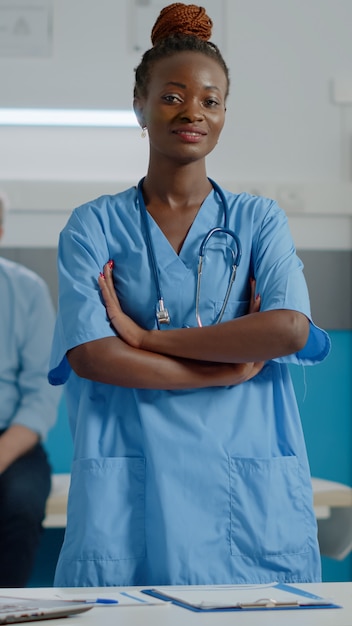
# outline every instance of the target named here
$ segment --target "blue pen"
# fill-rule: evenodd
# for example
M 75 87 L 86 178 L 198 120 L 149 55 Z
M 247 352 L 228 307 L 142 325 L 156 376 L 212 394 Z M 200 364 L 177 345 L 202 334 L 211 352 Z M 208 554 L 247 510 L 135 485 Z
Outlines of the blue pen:
M 101 598 L 97 598 L 94 600 L 86 600 L 86 603 L 99 604 L 118 604 L 118 600 L 117 599 Z
M 111 605 L 118 604 L 118 600 L 117 599 L 105 598 L 97 598 L 93 599 L 85 598 L 77 598 L 73 599 L 69 599 L 74 602 L 79 602 L 87 604 L 91 604 L 95 605 L 96 604 L 107 605 Z
M 87 598 L 66 598 L 68 597 L 58 595 L 58 597 L 67 601 L 84 603 L 89 604 L 102 604 L 104 605 L 117 604 L 119 603 L 117 599 L 105 598 L 101 597 L 90 599 L 89 597 Z

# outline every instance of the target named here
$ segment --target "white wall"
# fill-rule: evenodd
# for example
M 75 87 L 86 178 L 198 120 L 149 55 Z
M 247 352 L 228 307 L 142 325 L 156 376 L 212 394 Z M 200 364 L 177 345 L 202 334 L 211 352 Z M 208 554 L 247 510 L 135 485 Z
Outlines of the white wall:
M 306 247 L 352 247 L 351 232 L 352 197 L 351 185 L 352 106 L 335 105 L 332 96 L 334 82 L 342 77 L 352 81 L 352 0 L 218 0 L 223 21 L 217 31 L 231 74 L 231 89 L 225 130 L 221 142 L 209 160 L 208 174 L 235 190 L 244 188 L 277 197 L 289 213 L 297 244 Z M 0 55 L 1 106 L 54 106 L 100 108 L 130 107 L 133 84 L 133 70 L 141 55 L 133 49 L 134 37 L 133 0 L 52 0 L 53 12 L 52 56 L 38 58 L 11 58 Z M 8 191 L 13 210 L 9 215 L 5 244 L 12 245 L 19 238 L 28 239 L 29 245 L 42 245 L 43 229 L 37 229 L 37 216 L 32 212 L 32 236 L 26 228 L 20 237 L 19 230 L 24 223 L 21 211 L 28 211 L 21 191 L 19 200 L 13 201 L 13 182 L 18 181 L 18 187 L 28 180 L 36 183 L 32 190 L 40 205 L 51 194 L 39 181 L 69 181 L 79 183 L 83 201 L 90 188 L 84 186 L 85 181 L 96 181 L 99 193 L 109 186 L 135 182 L 144 173 L 147 160 L 147 140 L 142 141 L 138 129 L 69 129 L 0 127 L 0 186 Z M 62 194 L 68 204 L 57 208 L 66 213 L 74 206 L 77 196 L 67 196 L 67 188 Z M 150 0 L 148 15 L 156 16 L 162 3 L 158 0 Z M 56 241 L 57 221 L 49 240 Z M 325 202 L 321 189 L 325 189 L 330 199 Z M 326 216 L 315 223 L 319 212 Z M 216 0 L 209 0 L 208 4 L 213 7 Z

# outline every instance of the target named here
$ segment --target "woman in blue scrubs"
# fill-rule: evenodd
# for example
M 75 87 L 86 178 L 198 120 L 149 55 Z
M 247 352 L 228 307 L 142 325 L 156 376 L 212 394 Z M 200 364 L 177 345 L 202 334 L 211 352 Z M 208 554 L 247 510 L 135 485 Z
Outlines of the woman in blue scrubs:
M 203 8 L 177 3 L 163 9 L 152 30 L 152 48 L 146 52 L 136 72 L 134 106 L 138 121 L 149 137 L 150 155 L 146 176 L 140 184 L 115 195 L 106 195 L 75 209 L 59 238 L 59 306 L 49 377 L 52 384 L 64 384 L 74 447 L 66 533 L 56 572 L 55 586 L 82 586 L 252 583 L 308 581 L 320 580 L 320 561 L 309 468 L 300 420 L 287 364 L 309 365 L 323 360 L 329 352 L 329 336 L 313 324 L 301 260 L 297 257 L 285 214 L 273 200 L 219 189 L 206 175 L 206 157 L 216 146 L 225 121 L 229 81 L 228 70 L 218 48 L 209 42 L 212 23 Z M 199 251 L 204 259 L 200 286 L 197 277 Z M 212 229 L 226 225 L 227 232 L 217 230 L 203 246 L 204 238 Z M 233 265 L 238 266 L 232 288 L 228 287 Z

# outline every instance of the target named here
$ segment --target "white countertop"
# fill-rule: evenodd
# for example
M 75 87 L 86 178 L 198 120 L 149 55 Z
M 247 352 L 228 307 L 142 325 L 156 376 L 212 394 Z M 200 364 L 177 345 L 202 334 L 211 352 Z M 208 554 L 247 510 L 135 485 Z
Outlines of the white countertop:
M 228 626 L 302 626 L 352 626 L 352 582 L 350 583 L 314 583 L 303 585 L 294 585 L 329 599 L 343 607 L 335 609 L 324 608 L 285 610 L 237 611 L 209 613 L 198 613 L 170 604 L 159 606 L 122 606 L 116 605 L 96 606 L 86 613 L 77 616 L 61 619 L 56 619 L 52 622 L 53 626 L 125 626 Z M 88 594 L 98 596 L 110 594 L 113 598 L 114 588 L 59 589 L 55 588 L 9 589 L 0 590 L 1 595 L 9 595 L 35 598 L 40 597 L 45 598 L 72 594 L 72 598 L 81 598 Z M 142 588 L 127 587 L 118 589 L 131 593 Z M 44 624 L 44 621 L 30 623 Z

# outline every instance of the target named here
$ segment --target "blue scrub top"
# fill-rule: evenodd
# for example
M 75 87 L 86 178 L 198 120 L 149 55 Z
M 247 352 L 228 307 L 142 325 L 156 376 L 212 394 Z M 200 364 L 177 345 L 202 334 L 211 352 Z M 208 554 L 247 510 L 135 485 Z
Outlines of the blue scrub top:
M 287 363 L 313 364 L 324 359 L 331 348 L 328 335 L 311 322 L 307 346 L 297 354 L 269 361 L 254 379 L 237 386 L 177 391 L 130 389 L 98 383 L 80 378 L 71 370 L 65 354 L 68 350 L 82 343 L 114 335 L 101 300 L 97 278 L 107 260 L 114 259 L 114 280 L 122 307 L 141 327 L 155 328 L 156 289 L 135 187 L 117 195 L 103 196 L 76 209 L 61 234 L 59 246 L 59 304 L 49 378 L 52 385 L 65 383 L 68 412 L 75 447 L 69 498 L 67 530 L 55 577 L 55 586 L 81 586 L 250 583 L 310 581 L 320 580 L 320 559 L 309 469 L 299 414 Z M 261 296 L 261 310 L 296 309 L 311 318 L 309 299 L 301 262 L 296 255 L 285 214 L 273 200 L 244 194 L 224 192 L 229 206 L 229 226 L 239 236 L 242 246 L 242 258 L 223 321 L 247 314 L 250 296 L 249 276 L 256 278 L 257 291 Z M 170 329 L 195 325 L 195 298 L 199 247 L 207 231 L 225 222 L 220 197 L 212 190 L 200 208 L 178 256 L 152 217 L 148 216 L 165 303 L 171 315 Z M 229 278 L 231 253 L 224 239 L 212 240 L 205 258 L 200 307 L 203 325 L 212 323 L 221 307 Z

